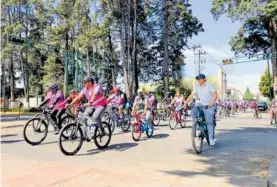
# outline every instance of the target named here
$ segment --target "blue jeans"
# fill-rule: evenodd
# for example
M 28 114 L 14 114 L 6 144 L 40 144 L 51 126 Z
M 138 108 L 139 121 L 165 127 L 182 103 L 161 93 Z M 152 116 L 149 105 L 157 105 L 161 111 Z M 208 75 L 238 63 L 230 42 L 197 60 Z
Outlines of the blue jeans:
M 215 113 L 216 109 L 214 105 L 213 107 L 209 107 L 208 109 L 203 109 L 203 110 L 207 124 L 208 129 L 209 137 L 210 140 L 214 140 L 215 130 Z M 194 124 L 195 122 L 198 110 L 197 108 L 193 108 L 192 111 L 192 117 Z M 200 104 L 199 106 L 201 106 Z

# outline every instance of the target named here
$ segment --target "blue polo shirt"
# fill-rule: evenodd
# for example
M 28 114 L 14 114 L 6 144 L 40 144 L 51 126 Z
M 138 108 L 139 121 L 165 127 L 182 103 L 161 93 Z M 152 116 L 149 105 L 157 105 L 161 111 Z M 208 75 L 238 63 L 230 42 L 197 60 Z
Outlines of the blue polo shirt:
M 200 102 L 198 102 L 204 106 L 206 106 L 211 102 L 213 98 L 213 94 L 216 90 L 215 89 L 210 83 L 206 82 L 202 88 L 199 84 L 195 86 L 194 93 L 197 94 L 200 100 Z

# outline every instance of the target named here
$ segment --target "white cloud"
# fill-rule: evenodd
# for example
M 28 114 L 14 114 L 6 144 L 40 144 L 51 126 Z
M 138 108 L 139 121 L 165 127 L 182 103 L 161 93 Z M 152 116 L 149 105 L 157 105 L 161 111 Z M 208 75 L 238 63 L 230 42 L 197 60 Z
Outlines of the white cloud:
M 247 87 L 249 87 L 250 91 L 255 94 L 259 93 L 259 89 L 258 86 L 260 79 L 260 78 L 262 74 L 260 73 L 252 73 L 252 74 L 236 75 L 230 75 L 228 78 L 227 86 L 230 87 L 236 88 L 240 90 L 244 93 Z

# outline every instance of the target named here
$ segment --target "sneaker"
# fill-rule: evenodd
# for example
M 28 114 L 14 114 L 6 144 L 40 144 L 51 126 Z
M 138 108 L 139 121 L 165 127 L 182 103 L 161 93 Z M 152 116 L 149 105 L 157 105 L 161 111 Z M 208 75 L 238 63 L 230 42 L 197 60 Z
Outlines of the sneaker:
M 215 141 L 214 140 L 210 140 L 210 146 L 214 146 L 215 145 Z

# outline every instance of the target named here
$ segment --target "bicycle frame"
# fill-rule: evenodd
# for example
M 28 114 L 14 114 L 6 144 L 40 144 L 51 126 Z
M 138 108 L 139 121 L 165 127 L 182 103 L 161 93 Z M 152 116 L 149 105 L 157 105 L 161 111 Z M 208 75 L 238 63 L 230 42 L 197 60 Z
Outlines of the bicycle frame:
M 141 132 L 145 132 L 149 129 L 148 124 L 148 122 L 145 123 L 143 119 L 142 121 L 142 118 L 140 114 L 139 113 L 135 113 L 135 115 L 136 121 L 132 123 L 132 126 L 139 125 L 140 127 Z

